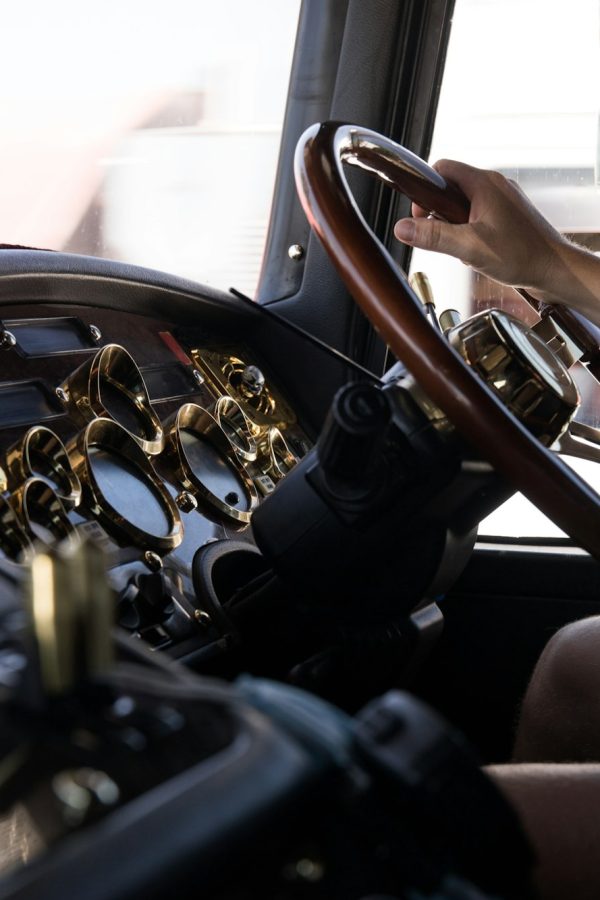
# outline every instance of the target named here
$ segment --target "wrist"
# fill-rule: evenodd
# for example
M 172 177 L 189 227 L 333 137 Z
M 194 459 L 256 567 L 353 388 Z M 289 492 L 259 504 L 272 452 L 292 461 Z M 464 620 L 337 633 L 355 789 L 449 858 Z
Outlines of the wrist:
M 600 314 L 600 258 L 590 251 L 562 238 L 552 248 L 546 265 L 534 282 L 523 286 L 534 298 L 545 303 L 570 306 L 578 309 L 586 315 L 598 321 Z

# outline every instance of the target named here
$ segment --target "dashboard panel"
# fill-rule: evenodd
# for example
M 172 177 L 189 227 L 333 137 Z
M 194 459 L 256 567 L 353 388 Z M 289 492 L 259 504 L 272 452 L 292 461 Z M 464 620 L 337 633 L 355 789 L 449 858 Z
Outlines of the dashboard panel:
M 117 601 L 117 622 L 153 647 L 187 647 L 219 638 L 219 624 L 194 593 L 191 571 L 197 549 L 215 541 L 234 540 L 252 545 L 251 512 L 312 445 L 295 409 L 251 336 L 257 331 L 254 311 L 222 308 L 215 317 L 213 297 L 182 315 L 177 292 L 162 307 L 177 315 L 161 316 L 147 286 L 145 301 L 130 303 L 131 292 L 142 284 L 106 285 L 101 306 L 92 301 L 98 282 L 90 283 L 90 303 L 73 303 L 73 284 L 66 276 L 33 281 L 29 301 L 19 280 L 15 285 L 16 303 L 5 289 L 0 308 L 0 567 L 10 574 L 22 569 L 34 542 L 42 546 L 59 540 L 76 541 L 87 534 L 104 548 Z M 49 303 L 35 298 L 50 289 L 54 299 Z

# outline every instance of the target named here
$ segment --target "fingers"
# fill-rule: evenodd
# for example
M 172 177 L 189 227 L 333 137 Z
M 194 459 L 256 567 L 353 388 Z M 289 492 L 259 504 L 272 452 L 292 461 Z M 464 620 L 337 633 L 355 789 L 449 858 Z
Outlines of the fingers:
M 395 237 L 402 242 L 411 246 L 421 249 L 444 253 L 458 258 L 467 263 L 471 262 L 471 236 L 467 226 L 459 226 L 450 224 L 437 219 L 417 217 L 398 220 L 394 228 Z

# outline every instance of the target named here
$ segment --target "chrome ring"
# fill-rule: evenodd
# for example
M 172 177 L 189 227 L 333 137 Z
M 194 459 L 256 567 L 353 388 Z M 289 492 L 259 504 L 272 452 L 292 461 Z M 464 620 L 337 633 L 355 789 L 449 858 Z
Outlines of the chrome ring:
M 61 387 L 66 393 L 69 414 L 82 425 L 96 418 L 109 419 L 120 425 L 150 457 L 163 451 L 164 435 L 160 420 L 152 408 L 147 388 L 142 375 L 132 356 L 119 344 L 108 344 L 71 374 Z M 138 424 L 139 428 L 132 427 L 132 422 Z
M 155 471 L 140 445 L 126 429 L 111 419 L 96 418 L 68 444 L 68 450 L 74 469 L 82 484 L 84 503 L 107 531 L 119 539 L 124 539 L 145 550 L 149 549 L 161 553 L 167 553 L 179 545 L 183 539 L 183 524 L 175 501 Z M 95 448 L 105 451 L 123 461 L 136 470 L 136 475 L 154 495 L 158 501 L 168 521 L 168 534 L 157 535 L 147 531 L 137 525 L 116 509 L 106 496 L 96 477 L 91 453 Z
M 256 442 L 252 433 L 252 424 L 238 402 L 231 397 L 224 395 L 219 398 L 215 405 L 215 418 L 221 428 L 226 435 L 237 455 L 244 461 L 251 462 L 255 460 L 258 452 Z
M 66 508 L 78 507 L 81 499 L 81 484 L 73 469 L 64 444 L 52 430 L 43 426 L 35 426 L 27 431 L 23 437 L 9 448 L 6 454 L 6 463 L 11 481 L 15 487 L 29 478 L 39 476 L 45 478 L 53 485 L 56 494 Z
M 77 530 L 68 517 L 67 511 L 58 496 L 51 482 L 41 476 L 32 476 L 18 486 L 12 495 L 13 504 L 18 517 L 34 544 L 38 542 L 45 546 L 51 546 L 62 541 L 74 543 L 79 540 Z
M 0 495 L 0 551 L 10 560 L 20 564 L 27 563 L 33 555 L 33 546 L 16 513 L 6 497 Z
M 196 404 L 190 403 L 182 406 L 165 424 L 168 454 L 175 462 L 176 477 L 182 486 L 221 514 L 237 523 L 247 524 L 250 520 L 252 512 L 258 502 L 258 495 L 253 481 L 235 456 L 231 442 L 215 418 L 205 409 Z M 202 475 L 196 471 L 189 459 L 182 438 L 185 431 L 197 435 L 199 439 L 212 446 L 222 460 L 231 470 L 242 487 L 248 504 L 248 509 L 238 509 L 234 504 L 219 496 L 202 480 Z
M 261 451 L 266 460 L 266 466 L 263 470 L 264 474 L 268 475 L 274 480 L 278 480 L 284 477 L 296 464 L 298 460 L 289 448 L 282 434 L 278 428 L 274 426 L 269 429 L 265 439 L 261 445 Z

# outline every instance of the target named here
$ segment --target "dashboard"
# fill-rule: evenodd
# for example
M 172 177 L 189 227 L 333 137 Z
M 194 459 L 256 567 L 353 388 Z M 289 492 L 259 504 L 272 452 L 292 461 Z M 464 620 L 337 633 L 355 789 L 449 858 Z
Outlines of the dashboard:
M 263 336 L 270 326 L 253 304 L 215 293 L 191 297 L 186 283 L 160 284 L 145 269 L 123 278 L 123 267 L 94 260 L 101 273 L 31 273 L 32 261 L 65 268 L 63 255 L 3 251 L 22 265 L 27 256 L 28 274 L 5 283 L 0 314 L 0 571 L 17 577 L 34 547 L 79 541 L 88 536 L 103 548 L 116 598 L 116 622 L 152 647 L 171 648 L 175 655 L 221 636 L 214 609 L 193 589 L 192 566 L 198 548 L 229 540 L 254 548 L 250 523 L 254 510 L 312 446 L 295 409 L 253 336 L 258 330 Z M 104 282 L 108 270 L 120 279 Z

